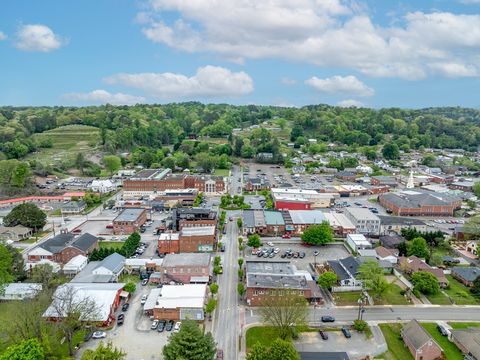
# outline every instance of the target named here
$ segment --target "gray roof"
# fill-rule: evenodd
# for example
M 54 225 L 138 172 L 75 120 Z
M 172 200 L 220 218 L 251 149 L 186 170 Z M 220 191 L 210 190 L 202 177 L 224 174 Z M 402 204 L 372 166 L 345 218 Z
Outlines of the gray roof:
M 476 328 L 469 328 L 465 329 L 455 329 L 451 330 L 451 335 L 454 340 L 460 344 L 464 348 L 472 355 L 478 360 L 480 357 L 480 329 Z
M 309 289 L 309 287 L 306 278 L 302 275 L 294 275 L 290 274 L 284 275 L 248 273 L 247 274 L 247 287 L 259 288 L 290 289 Z
M 123 268 L 125 261 L 125 257 L 117 253 L 113 253 L 101 261 L 97 268 L 100 267 L 104 267 L 113 272 L 114 273 L 118 273 Z
M 248 260 L 245 264 L 247 273 L 257 273 L 261 274 L 265 273 L 278 274 L 293 274 L 295 271 L 294 267 L 291 265 L 290 261 L 276 261 Z
M 436 343 L 430 334 L 414 319 L 405 325 L 402 330 L 402 334 L 409 340 L 416 350 L 420 349 L 424 345 L 428 342 L 432 341 Z
M 453 268 L 452 269 L 452 274 L 455 274 L 469 282 L 473 282 L 476 278 L 480 276 L 480 267 L 455 267 Z
M 443 194 L 433 193 L 429 193 L 421 192 L 416 190 L 414 191 L 399 193 L 387 193 L 379 195 L 384 198 L 389 202 L 390 202 L 401 208 L 418 208 L 422 206 L 440 206 L 451 205 L 455 201 L 459 200 L 452 196 L 442 193 Z
M 96 236 L 92 235 L 89 233 L 85 233 L 75 239 L 71 246 L 73 246 L 85 252 L 93 245 L 97 242 L 98 242 L 98 238 Z
M 406 241 L 405 238 L 404 238 L 399 235 L 387 235 L 383 236 L 380 236 L 379 240 L 380 240 L 381 245 L 387 248 L 395 248 L 400 244 Z
M 338 260 L 328 260 L 327 262 L 336 274 L 339 280 L 345 280 L 350 279 L 358 274 L 358 269 L 360 266 L 360 261 L 352 256 L 346 258 Z
M 254 210 L 247 209 L 249 210 L 243 210 L 243 226 L 246 228 L 254 228 L 255 226 Z
M 425 222 L 421 220 L 415 218 L 409 217 L 386 216 L 381 216 L 381 215 L 377 217 L 379 217 L 382 225 L 416 225 L 420 226 L 425 225 Z
M 70 233 L 61 233 L 47 240 L 38 247 L 40 247 L 52 253 L 58 253 L 61 251 L 74 239 L 75 235 Z
M 345 352 L 325 352 L 321 351 L 323 352 L 299 352 L 299 353 L 301 360 L 348 360 L 350 359 L 347 353 Z
M 162 267 L 188 266 L 209 266 L 210 262 L 210 253 L 182 253 L 180 254 L 167 254 L 163 260 Z
M 347 280 L 351 278 L 350 274 L 344 269 L 338 260 L 328 260 L 327 262 L 337 276 L 338 280 L 342 281 L 343 280 Z
M 131 222 L 136 221 L 139 217 L 145 210 L 144 208 L 126 208 L 113 220 L 116 221 L 126 221 Z
M 365 208 L 354 207 L 350 207 L 345 210 L 352 216 L 352 217 L 358 220 L 363 220 L 380 221 L 379 217 L 372 213 L 369 209 Z

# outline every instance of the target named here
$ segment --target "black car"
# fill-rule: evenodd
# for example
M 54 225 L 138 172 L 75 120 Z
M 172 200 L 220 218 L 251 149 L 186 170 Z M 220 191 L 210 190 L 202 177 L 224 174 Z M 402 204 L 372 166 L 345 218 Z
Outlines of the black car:
M 285 258 L 287 255 L 288 254 L 285 253 L 281 254 L 281 258 Z
M 166 321 L 164 320 L 160 320 L 159 325 L 158 323 L 157 331 L 159 332 L 163 332 L 165 329 L 166 325 Z
M 334 322 L 335 320 L 335 318 L 331 316 L 322 316 L 321 319 L 322 322 Z
M 123 311 L 127 311 L 129 307 L 129 303 L 125 303 L 124 305 L 123 303 L 122 310 Z
M 305 252 L 301 252 L 299 256 L 299 258 L 303 259 L 303 257 L 304 259 L 306 255 Z
M 117 325 L 123 325 L 124 321 L 124 317 L 125 317 L 123 313 L 121 314 L 119 314 L 117 318 Z
M 170 331 L 172 330 L 174 325 L 174 321 L 173 320 L 169 320 L 166 325 L 165 328 L 166 331 Z
M 319 330 L 319 333 L 322 339 L 324 340 L 328 340 L 328 336 L 326 332 L 321 330 Z
M 448 332 L 445 328 L 445 327 L 441 325 L 437 325 L 437 329 L 443 337 L 444 336 L 448 336 Z
M 95 331 L 96 330 L 93 329 L 89 330 L 85 333 L 84 338 L 84 342 L 85 342 L 91 339 L 93 334 Z
M 351 338 L 351 334 L 348 328 L 344 327 L 343 326 L 341 330 L 345 337 L 346 338 Z

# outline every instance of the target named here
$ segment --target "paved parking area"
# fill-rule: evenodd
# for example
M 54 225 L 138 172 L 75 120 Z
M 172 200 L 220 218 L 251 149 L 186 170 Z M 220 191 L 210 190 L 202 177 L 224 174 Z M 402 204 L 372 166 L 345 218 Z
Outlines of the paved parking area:
M 350 255 L 344 246 L 335 244 L 319 247 L 307 247 L 300 244 L 285 243 L 275 242 L 273 239 L 274 248 L 279 248 L 281 251 L 272 258 L 257 257 L 256 255 L 251 255 L 251 249 L 247 248 L 245 251 L 245 260 L 256 260 L 271 261 L 288 260 L 300 270 L 304 270 L 311 271 L 309 263 L 322 263 L 328 260 L 335 260 L 347 257 Z M 280 255 L 288 249 L 293 251 L 304 252 L 306 256 L 303 259 L 299 258 L 284 258 L 282 259 Z M 314 253 L 316 250 L 318 253 L 315 260 Z M 266 241 L 264 241 L 264 248 L 268 246 Z
M 359 333 L 353 330 L 350 330 L 352 337 L 348 339 L 344 337 L 343 333 L 340 331 L 328 331 L 328 340 L 322 340 L 318 332 L 314 332 L 302 333 L 297 341 L 294 341 L 296 349 L 300 352 L 347 352 L 351 359 L 358 359 L 366 357 L 368 355 L 373 356 L 378 355 L 386 351 L 384 342 L 383 342 L 375 336 L 368 338 L 363 333 Z
M 260 203 L 260 200 L 265 200 L 265 197 L 262 195 L 245 195 L 244 198 L 244 202 L 250 205 L 251 207 L 251 209 L 263 209 L 263 208 Z

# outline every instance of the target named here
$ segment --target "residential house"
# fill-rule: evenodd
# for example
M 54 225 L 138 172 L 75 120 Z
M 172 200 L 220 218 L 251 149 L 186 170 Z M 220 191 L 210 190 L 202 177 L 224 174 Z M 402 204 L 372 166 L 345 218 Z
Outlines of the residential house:
M 378 260 L 387 261 L 391 263 L 392 264 L 397 264 L 398 260 L 399 251 L 396 249 L 391 249 L 381 246 L 379 246 L 374 249 L 376 253 L 376 257 Z
M 409 350 L 415 360 L 435 360 L 442 359 L 442 354 L 443 350 L 428 332 L 419 324 L 417 320 L 412 320 L 404 326 L 401 332 L 402 338 Z
M 392 234 L 390 235 L 386 235 L 380 236 L 379 240 L 381 245 L 386 248 L 389 249 L 397 249 L 400 244 L 405 242 L 407 240 L 401 236 L 397 234 Z
M 465 357 L 465 359 L 474 360 L 480 360 L 480 328 L 467 328 L 465 329 L 451 329 L 451 341 L 461 350 Z
M 125 257 L 117 253 L 113 253 L 100 261 L 92 261 L 79 273 L 75 277 L 72 281 L 72 283 L 106 283 L 117 282 L 124 269 Z
M 65 264 L 73 258 L 78 255 L 88 256 L 93 250 L 98 248 L 98 238 L 88 233 L 85 233 L 79 236 L 69 233 L 61 233 L 49 239 L 39 245 L 28 252 L 28 262 L 37 262 L 43 260 L 49 260 L 61 264 Z
M 21 225 L 15 225 L 17 226 L 10 227 L 0 226 L 0 239 L 16 241 L 18 241 L 26 239 L 32 236 L 33 235 L 33 231 L 31 228 L 25 227 Z
M 374 214 L 367 208 L 350 207 L 346 209 L 345 214 L 353 224 L 356 228 L 358 233 L 371 235 L 378 236 L 380 232 L 380 226 L 381 222 L 378 216 Z
M 406 274 L 411 275 L 416 272 L 428 272 L 434 275 L 437 279 L 440 287 L 444 288 L 448 286 L 448 280 L 445 275 L 442 269 L 437 268 L 433 268 L 427 264 L 422 260 L 415 256 L 411 256 L 407 258 L 405 257 L 399 257 L 398 261 L 398 265 L 400 269 L 406 273 Z
M 208 283 L 210 280 L 210 275 L 211 257 L 210 253 L 183 253 L 181 254 L 167 254 L 164 259 L 160 267 L 161 278 L 160 282 L 165 284 L 171 281 L 187 284 L 192 283 Z
M 207 297 L 207 284 L 185 284 L 183 285 L 165 285 L 161 288 L 153 309 L 153 315 L 155 319 L 178 320 L 184 320 L 188 319 L 198 321 L 204 321 L 204 308 Z
M 299 352 L 300 359 L 303 360 L 350 360 L 350 358 L 347 353 L 348 352 L 330 352 L 320 351 L 318 352 Z
M 334 176 L 342 180 L 347 181 L 354 182 L 356 178 L 356 173 L 351 171 L 338 171 Z
M 360 261 L 352 256 L 346 258 L 337 260 L 327 260 L 327 267 L 337 275 L 337 281 L 340 286 L 362 286 L 362 281 L 357 278 L 358 274 L 358 270 L 361 264 Z
M 17 300 L 15 301 L 22 300 L 31 299 L 37 296 L 37 295 L 42 289 L 42 284 L 34 283 L 9 283 L 11 284 L 6 284 L 2 292 L 0 292 L 0 300 L 4 301 Z
M 456 279 L 463 283 L 464 285 L 468 286 L 472 286 L 474 281 L 480 276 L 480 267 L 453 267 L 451 270 L 451 275 Z
M 75 215 L 80 214 L 86 209 L 87 205 L 85 201 L 81 200 L 77 201 L 70 201 L 66 203 L 61 206 L 61 214 L 64 215 Z

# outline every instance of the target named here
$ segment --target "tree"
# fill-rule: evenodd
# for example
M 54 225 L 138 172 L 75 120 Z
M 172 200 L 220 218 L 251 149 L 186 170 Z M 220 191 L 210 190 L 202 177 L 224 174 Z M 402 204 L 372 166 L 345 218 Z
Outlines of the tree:
M 18 205 L 11 210 L 9 214 L 4 217 L 3 221 L 5 226 L 9 227 L 18 225 L 22 225 L 29 228 L 32 228 L 36 231 L 43 228 L 46 223 L 46 214 L 38 208 L 38 206 L 32 203 L 24 203 L 19 205 Z
M 162 352 L 165 360 L 202 360 L 213 359 L 216 353 L 215 342 L 210 332 L 204 335 L 195 322 L 188 320 L 182 322 L 182 325 L 178 333 L 173 333 L 169 338 L 169 342 L 164 347 Z
M 129 282 L 124 286 L 124 290 L 129 293 L 134 293 L 136 289 L 136 284 L 133 282 Z
M 245 288 L 244 284 L 240 282 L 240 283 L 237 284 L 237 291 L 240 296 L 240 297 L 244 297 L 243 296 L 245 292 Z
M 320 225 L 312 225 L 307 228 L 303 233 L 301 237 L 302 241 L 309 244 L 316 245 L 323 245 L 329 243 L 333 241 L 333 231 L 328 222 L 323 221 Z
M 358 278 L 362 280 L 364 284 L 369 290 L 373 297 L 377 298 L 383 294 L 387 290 L 389 285 L 385 278 L 384 273 L 382 268 L 377 261 L 373 260 L 368 260 L 361 264 L 358 270 L 359 274 Z
M 85 157 L 84 156 L 82 152 L 78 152 L 75 161 L 75 165 L 82 175 L 84 174 L 84 170 L 86 163 Z
M 246 356 L 246 360 L 269 360 L 270 356 L 270 353 L 268 348 L 258 342 L 257 342 L 247 354 Z
M 54 293 L 49 315 L 56 318 L 56 324 L 63 334 L 67 342 L 70 356 L 72 356 L 74 352 L 73 345 L 73 336 L 75 332 L 85 327 L 89 321 L 95 321 L 98 317 L 100 313 L 99 307 L 93 299 L 91 299 L 67 284 L 65 284 L 58 288 Z
M 97 348 L 95 350 L 89 349 L 85 350 L 80 360 L 122 360 L 126 358 L 126 353 L 120 349 L 116 349 L 110 341 L 106 345 L 101 341 Z
M 241 229 L 243 225 L 243 222 L 241 218 L 238 218 L 237 221 L 237 225 L 239 229 Z
M 248 240 L 247 244 L 249 247 L 258 248 L 262 245 L 260 238 L 261 237 L 257 234 L 253 234 L 248 236 Z
M 47 289 L 53 288 L 56 285 L 54 281 L 55 275 L 53 271 L 53 267 L 50 264 L 46 263 L 44 264 L 40 264 L 34 267 L 31 271 L 30 280 L 35 283 L 39 283 L 42 284 L 42 288 Z
M 354 320 L 354 326 L 353 324 L 354 329 L 360 332 L 361 332 L 365 331 L 368 327 L 368 325 L 366 321 L 358 319 Z
M 281 339 L 287 339 L 292 335 L 295 328 L 304 324 L 306 320 L 308 312 L 308 305 L 303 295 L 295 293 L 289 293 L 282 290 L 275 290 L 270 292 L 270 294 L 261 301 L 259 311 L 263 322 L 276 328 Z
M 400 158 L 400 154 L 398 145 L 394 143 L 388 143 L 384 145 L 382 152 L 384 158 L 388 160 L 395 160 Z
M 210 286 L 210 292 L 215 295 L 216 294 L 218 293 L 219 285 L 216 283 L 212 283 Z
M 300 360 L 300 356 L 293 345 L 291 341 L 287 341 L 280 339 L 276 339 L 272 344 L 270 348 L 269 355 L 269 360 Z
M 440 289 L 437 278 L 430 272 L 419 271 L 414 273 L 413 273 L 410 280 L 414 286 L 414 289 L 419 291 L 424 294 L 431 294 L 433 295 L 439 293 Z
M 423 259 L 428 259 L 429 255 L 429 251 L 428 246 L 425 239 L 423 238 L 419 237 L 412 240 L 407 243 L 407 256 L 411 256 L 413 255 Z
M 480 294 L 480 276 L 478 276 L 473 282 L 473 283 L 470 289 L 471 293 L 476 294 L 476 295 Z
M 238 264 L 240 268 L 241 268 L 244 262 L 244 259 L 243 258 L 239 258 L 238 260 Z
M 107 155 L 103 157 L 103 162 L 107 170 L 108 170 L 111 176 L 114 173 L 121 169 L 121 160 L 118 156 L 112 155 Z
M 214 259 L 214 266 L 219 266 L 221 263 L 221 257 L 219 256 L 215 256 Z
M 0 243 L 0 294 L 3 294 L 5 285 L 13 281 L 14 277 L 11 272 L 12 272 L 13 256 L 9 251 L 6 246 Z
M 219 265 L 215 266 L 214 265 L 213 272 L 215 275 L 219 275 L 219 274 L 223 273 L 223 270 L 221 266 Z
M 13 281 L 17 282 L 21 282 L 25 280 L 27 278 L 27 274 L 25 268 L 25 261 L 21 252 L 16 248 L 10 245 L 5 245 L 6 249 L 9 251 L 12 256 L 12 262 L 10 274 L 14 277 Z
M 17 344 L 9 347 L 0 355 L 0 360 L 41 360 L 45 359 L 45 355 L 43 347 L 37 339 L 30 339 L 28 340 L 24 340 Z
M 480 198 L 480 180 L 479 182 L 475 182 L 473 186 L 473 191 L 476 196 Z
M 436 161 L 436 159 L 435 155 L 431 154 L 428 154 L 424 156 L 422 160 L 422 164 L 427 166 L 430 167 L 434 166 Z
M 330 289 L 337 284 L 337 277 L 335 273 L 330 271 L 327 271 L 319 275 L 317 282 L 319 286 L 323 289 Z
M 209 299 L 205 307 L 205 312 L 210 315 L 212 314 L 215 309 L 217 305 L 217 300 L 212 298 L 210 299 Z

